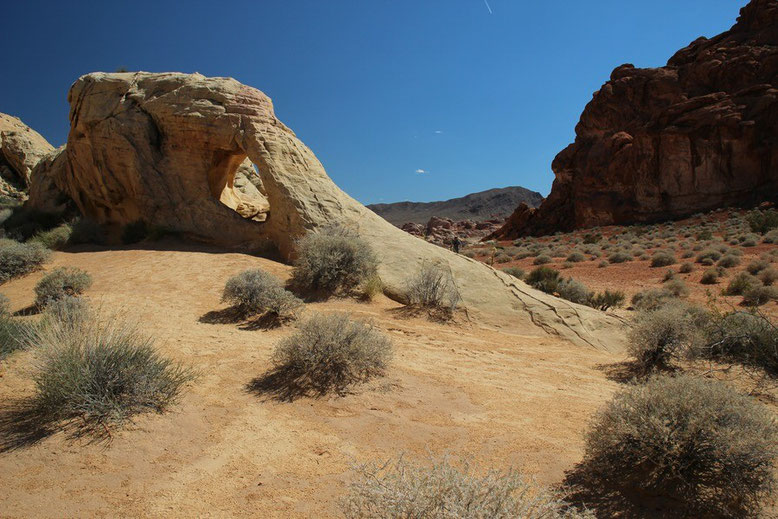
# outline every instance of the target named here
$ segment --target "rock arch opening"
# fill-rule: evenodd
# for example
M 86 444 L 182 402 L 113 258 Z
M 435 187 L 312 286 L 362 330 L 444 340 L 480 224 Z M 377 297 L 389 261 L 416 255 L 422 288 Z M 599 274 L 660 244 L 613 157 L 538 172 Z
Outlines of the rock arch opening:
M 260 177 L 255 165 L 249 160 L 245 154 L 225 153 L 220 153 L 215 157 L 214 164 L 209 173 L 208 181 L 211 194 L 224 205 L 239 214 L 242 218 L 257 222 L 265 222 L 270 210 L 270 205 Z

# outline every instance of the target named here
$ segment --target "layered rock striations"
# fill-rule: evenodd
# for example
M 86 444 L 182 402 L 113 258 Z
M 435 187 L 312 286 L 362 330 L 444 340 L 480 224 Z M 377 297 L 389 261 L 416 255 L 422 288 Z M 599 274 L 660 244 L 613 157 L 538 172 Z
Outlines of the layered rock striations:
M 663 68 L 641 69 L 628 64 L 618 67 L 586 107 L 576 128 L 576 141 L 558 154 L 551 165 L 556 177 L 550 195 L 537 210 L 521 205 L 493 237 L 506 239 L 524 235 L 537 235 L 601 225 L 649 222 L 682 217 L 723 206 L 759 203 L 778 194 L 778 0 L 753 0 L 741 10 L 737 23 L 728 31 L 710 39 L 700 38 L 675 54 Z

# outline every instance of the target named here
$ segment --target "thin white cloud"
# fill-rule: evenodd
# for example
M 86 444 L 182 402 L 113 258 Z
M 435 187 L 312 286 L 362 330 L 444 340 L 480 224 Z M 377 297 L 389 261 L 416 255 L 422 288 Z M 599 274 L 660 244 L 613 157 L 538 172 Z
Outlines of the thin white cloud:
M 418 174 L 424 174 L 429 172 L 423 169 L 418 169 L 414 172 Z
M 444 132 L 440 130 L 435 130 L 434 133 L 437 134 L 441 134 Z
M 487 0 L 484 0 L 484 2 L 488 10 L 490 15 L 493 14 L 492 10 Z

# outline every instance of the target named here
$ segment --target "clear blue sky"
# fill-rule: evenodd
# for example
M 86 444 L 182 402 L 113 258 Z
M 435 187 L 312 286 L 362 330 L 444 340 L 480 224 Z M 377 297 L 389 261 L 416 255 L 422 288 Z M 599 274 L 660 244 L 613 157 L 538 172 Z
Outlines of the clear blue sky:
M 746 0 L 656 0 L 649 2 L 614 0 L 543 2 L 519 0 L 489 0 L 491 15 L 484 0 L 289 0 L 153 2 L 41 2 L 28 0 L 5 3 L 3 11 L 0 111 L 20 117 L 56 145 L 65 143 L 68 129 L 67 89 L 78 76 L 93 71 L 133 70 L 198 72 L 210 76 L 231 76 L 272 96 L 278 116 L 315 152 L 340 187 L 363 202 L 445 199 L 493 187 L 519 184 L 547 195 L 552 181 L 551 161 L 574 137 L 574 127 L 586 103 L 619 64 L 629 62 L 642 67 L 662 66 L 674 52 L 700 35 L 712 36 L 729 28 Z

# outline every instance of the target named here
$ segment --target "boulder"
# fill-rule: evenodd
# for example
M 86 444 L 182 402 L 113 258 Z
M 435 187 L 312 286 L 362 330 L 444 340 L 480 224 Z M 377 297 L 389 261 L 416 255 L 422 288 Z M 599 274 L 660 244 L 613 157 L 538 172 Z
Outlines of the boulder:
M 491 238 L 510 239 L 523 235 L 538 235 L 602 225 L 662 221 L 730 205 L 750 205 L 778 195 L 778 2 L 774 0 L 753 0 L 742 10 L 736 24 L 728 31 L 710 39 L 699 38 L 673 56 L 664 68 L 640 69 L 628 64 L 618 67 L 586 107 L 576 128 L 576 141 L 558 154 L 552 164 L 555 177 L 551 193 L 537 211 L 521 206 Z
M 528 330 L 557 335 L 578 344 L 617 351 L 624 347 L 624 326 L 619 318 L 536 291 L 511 276 L 407 234 L 344 193 L 330 179 L 313 153 L 274 114 L 272 101 L 260 91 L 228 78 L 208 78 L 198 74 L 142 73 L 92 73 L 77 79 L 69 93 L 71 126 L 66 147 L 50 157 L 32 176 L 30 207 L 45 206 L 53 195 L 71 199 L 83 214 L 98 222 L 121 225 L 140 220 L 181 232 L 198 239 L 239 249 L 275 248 L 285 258 L 293 258 L 296 238 L 337 224 L 351 229 L 371 245 L 380 261 L 379 273 L 387 295 L 403 302 L 406 281 L 423 263 L 433 263 L 449 271 L 455 280 L 467 318 L 483 326 L 517 327 L 517 345 Z M 253 185 L 262 198 L 248 200 L 247 184 L 236 190 L 236 173 L 247 160 L 256 167 L 261 182 Z M 252 211 L 240 211 L 243 203 L 252 205 Z
M 0 194 L 17 199 L 24 199 L 26 191 L 29 186 L 31 173 L 36 164 L 46 155 L 54 150 L 53 146 L 43 137 L 16 117 L 0 113 Z

